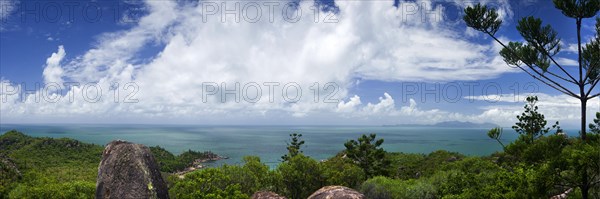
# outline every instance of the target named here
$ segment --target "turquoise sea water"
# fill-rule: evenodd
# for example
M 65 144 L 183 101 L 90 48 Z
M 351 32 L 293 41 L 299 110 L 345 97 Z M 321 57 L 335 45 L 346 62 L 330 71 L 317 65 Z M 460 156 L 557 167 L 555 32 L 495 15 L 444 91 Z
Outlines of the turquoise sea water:
M 209 126 L 187 125 L 106 125 L 57 124 L 47 125 L 27 125 L 1 124 L 0 131 L 3 133 L 14 128 L 31 136 L 60 138 L 65 137 L 76 139 L 81 141 L 103 145 L 115 139 L 120 139 L 152 146 L 159 145 L 176 154 L 180 153 L 188 149 L 203 151 L 209 150 L 231 158 L 213 164 L 237 164 L 241 162 L 243 156 L 254 155 L 261 157 L 262 161 L 271 166 L 279 164 L 281 155 L 286 154 L 286 144 L 290 133 L 301 133 L 306 143 L 303 152 L 316 159 L 325 159 L 334 155 L 344 148 L 343 143 L 350 139 L 355 139 L 362 134 L 371 133 L 376 133 L 377 137 L 385 140 L 383 146 L 387 151 L 396 152 L 419 153 L 427 153 L 437 150 L 445 150 L 458 152 L 469 155 L 488 155 L 496 151 L 501 150 L 501 146 L 494 140 L 489 139 L 485 133 L 490 129 L 462 128 L 402 127 L 398 126 L 389 127 L 377 126 Z M 505 128 L 503 138 L 505 144 L 517 138 L 516 133 L 509 128 Z

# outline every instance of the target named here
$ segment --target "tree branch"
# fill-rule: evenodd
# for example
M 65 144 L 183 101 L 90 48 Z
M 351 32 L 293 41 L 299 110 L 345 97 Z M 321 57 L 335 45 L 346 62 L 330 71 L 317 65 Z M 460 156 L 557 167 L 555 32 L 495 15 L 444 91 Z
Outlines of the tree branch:
M 582 58 L 582 54 L 581 35 L 581 18 L 577 18 L 576 22 L 577 24 L 577 30 L 578 48 L 578 53 L 579 71 L 579 76 L 580 84 L 584 84 L 582 71 L 583 71 Z M 582 94 L 583 96 L 583 93 Z
M 557 63 L 553 57 L 549 55 L 550 54 L 543 49 L 537 49 L 540 51 L 544 53 L 544 55 L 548 56 L 552 62 L 562 70 L 567 76 L 571 78 L 572 81 L 569 81 L 565 79 L 567 78 L 560 77 L 552 73 L 551 74 L 564 80 L 575 84 L 578 84 L 576 79 L 567 72 L 561 65 Z
M 559 85 L 558 86 L 560 87 L 557 87 L 541 79 L 528 71 L 520 66 L 516 66 L 519 68 L 535 79 L 536 79 L 545 84 L 555 89 L 556 90 L 572 97 L 578 98 L 580 97 Z M 558 84 L 551 80 L 549 81 L 551 81 L 556 84 Z M 548 78 L 542 75 L 542 77 Z M 530 66 L 529 66 L 530 68 L 532 67 Z
M 589 95 L 597 84 L 598 84 L 599 81 L 600 83 L 600 79 L 599 79 L 594 82 L 593 83 L 586 94 L 585 97 L 588 97 Z
M 553 88 L 558 91 L 575 98 L 579 98 L 580 97 L 565 88 L 559 85 L 558 86 L 560 87 L 556 87 L 556 86 L 549 83 L 531 73 L 525 69 L 519 66 L 516 66 L 519 68 L 535 79 L 536 79 L 549 86 Z M 555 84 L 558 84 L 551 80 L 549 80 Z M 542 77 L 548 78 L 542 75 Z M 528 67 L 532 68 L 531 66 Z
M 581 98 L 575 94 L 561 85 L 549 78 L 544 75 L 535 69 L 531 64 L 523 62 L 526 65 L 537 74 L 553 84 L 551 84 L 539 78 L 523 68 L 523 67 L 517 65 L 518 69 L 519 68 L 528 74 L 535 79 L 536 79 L 549 86 L 563 93 L 576 98 Z M 494 35 L 487 31 L 484 32 L 488 34 L 488 35 L 492 37 L 495 41 L 502 45 L 505 49 L 507 49 L 514 55 L 518 57 L 522 60 L 519 55 L 509 48 L 497 38 Z
M 546 72 L 550 74 L 553 76 L 563 80 L 574 84 L 579 85 L 576 81 L 577 80 L 570 80 L 563 77 L 561 77 L 549 71 Z M 569 77 L 571 77 L 570 74 Z
M 590 83 L 586 83 L 589 78 L 589 75 L 592 68 L 588 68 L 586 71 L 586 72 L 585 76 L 583 80 L 584 84 L 588 84 Z

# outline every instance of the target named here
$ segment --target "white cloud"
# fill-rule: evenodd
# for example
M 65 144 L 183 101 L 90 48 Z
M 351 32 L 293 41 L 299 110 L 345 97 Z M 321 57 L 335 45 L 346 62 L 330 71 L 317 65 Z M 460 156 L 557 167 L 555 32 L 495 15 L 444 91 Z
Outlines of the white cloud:
M 393 1 L 336 1 L 340 9 L 337 23 L 324 23 L 322 18 L 333 15 L 320 12 L 321 22 L 315 23 L 311 10 L 312 1 L 301 1 L 299 9 L 306 13 L 295 23 L 286 22 L 279 14 L 281 10 L 276 10 L 273 22 L 268 21 L 269 10 L 263 7 L 262 19 L 255 23 L 244 22 L 236 23 L 231 15 L 226 16 L 226 22 L 221 22 L 220 12 L 210 16 L 202 15 L 203 1 L 196 5 L 182 5 L 172 1 L 146 1 L 150 14 L 141 18 L 138 24 L 129 30 L 103 34 L 94 48 L 61 65 L 65 53 L 62 47 L 48 59 L 44 72 L 45 82 L 64 81 L 82 82 L 80 86 L 73 86 L 62 98 L 72 94 L 80 97 L 86 82 L 98 83 L 104 94 L 104 99 L 90 104 L 79 97 L 72 102 L 48 103 L 16 103 L 1 107 L 3 116 L 8 116 L 8 110 L 25 115 L 32 114 L 43 116 L 90 114 L 103 117 L 121 116 L 159 118 L 182 117 L 200 119 L 243 113 L 248 117 L 261 116 L 283 112 L 298 118 L 315 113 L 357 111 L 395 115 L 410 114 L 441 120 L 445 117 L 440 110 L 419 110 L 413 100 L 409 106 L 396 110 L 393 98 L 386 92 L 377 104 L 368 104 L 359 109 L 362 103 L 358 96 L 351 97 L 350 102 L 314 103 L 315 97 L 321 102 L 332 92 L 323 90 L 324 83 L 332 82 L 339 86 L 331 98 L 344 99 L 356 79 L 395 81 L 446 81 L 490 79 L 504 73 L 517 71 L 506 66 L 498 54 L 500 47 L 495 44 L 478 44 L 461 37 L 462 32 L 452 30 L 439 21 L 423 21 L 420 15 L 408 15 L 392 6 Z M 267 95 L 266 87 L 262 87 L 262 98 L 254 103 L 239 103 L 229 100 L 223 103 L 220 95 L 209 95 L 206 104 L 203 98 L 203 85 L 207 82 L 225 83 L 230 86 L 239 81 L 242 86 L 254 81 L 261 85 L 266 82 L 280 82 L 273 96 L 290 95 L 292 91 L 285 92 L 280 89 L 287 83 L 297 83 L 302 89 L 302 98 L 293 104 L 278 96 L 272 103 Z M 135 82 L 139 89 L 135 96 L 140 103 L 114 103 L 110 94 L 116 91 L 110 86 L 114 81 L 119 83 L 119 102 L 131 91 L 122 87 L 128 82 Z M 136 55 L 147 45 L 164 44 L 164 48 L 147 62 L 140 62 Z M 441 7 L 431 7 L 430 1 L 402 2 L 401 6 L 426 4 L 435 11 Z M 316 97 L 310 87 L 319 82 L 320 92 Z M 232 6 L 237 2 L 225 1 L 221 5 Z M 459 118 L 455 114 L 445 113 L 449 117 Z
M 132 62 L 137 52 L 141 50 L 146 45 L 158 42 L 172 24 L 177 16 L 176 9 L 176 3 L 172 1 L 146 1 L 150 10 L 150 14 L 140 19 L 137 25 L 130 30 L 103 34 L 99 40 L 99 44 L 74 60 L 69 64 L 71 68 L 66 75 L 69 79 L 80 82 L 95 82 L 100 80 L 113 81 L 124 79 L 132 79 L 132 76 L 126 77 L 122 77 L 123 71 L 127 69 L 129 62 Z
M 366 107 L 363 109 L 367 112 L 372 113 L 377 113 L 388 112 L 393 111 L 395 107 L 395 103 L 394 100 L 388 93 L 384 93 L 384 97 L 379 97 L 379 103 L 375 104 L 368 103 Z
M 559 58 L 557 58 L 556 61 L 562 66 L 578 66 L 578 61 L 572 59 L 561 57 Z
M 490 116 L 497 115 L 500 121 L 515 121 L 514 117 L 522 112 L 524 103 L 527 96 L 538 96 L 539 101 L 537 103 L 539 109 L 546 117 L 549 122 L 559 121 L 563 124 L 569 124 L 574 126 L 580 122 L 581 102 L 577 99 L 564 94 L 558 95 L 550 95 L 542 93 L 523 93 L 517 95 L 511 94 L 472 96 L 468 96 L 464 99 L 472 99 L 491 102 L 503 102 L 509 104 L 486 106 L 480 108 L 486 111 L 481 116 Z M 591 119 L 595 118 L 595 112 L 600 112 L 600 100 L 594 99 L 587 102 L 587 114 L 588 122 L 591 122 Z M 494 117 L 490 117 L 490 121 L 494 120 Z
M 563 46 L 567 46 L 563 48 L 563 51 L 568 53 L 577 54 L 578 54 L 578 44 L 574 43 L 570 43 L 565 45 L 563 42 Z
M 579 53 L 579 46 L 578 48 L 577 44 L 571 43 L 572 44 L 568 44 L 564 51 L 566 52 L 575 53 L 575 54 Z
M 44 82 L 47 84 L 50 83 L 56 83 L 63 86 L 63 82 L 62 78 L 64 70 L 62 68 L 60 64 L 60 63 L 64 58 L 66 54 L 66 53 L 63 46 L 59 46 L 57 52 L 52 54 L 46 61 L 46 65 L 43 71 Z
M 483 37 L 483 34 L 476 30 L 472 28 L 468 27 L 465 30 L 464 34 L 469 37 L 476 37 L 482 35 Z
M 355 103 L 358 96 L 352 97 L 349 101 L 339 104 L 352 104 L 352 109 L 344 109 L 344 117 L 357 120 L 366 119 L 375 119 L 374 123 L 387 124 L 408 124 L 412 123 L 423 124 L 431 124 L 446 121 L 457 121 L 481 123 L 487 122 L 497 124 L 504 127 L 510 127 L 517 121 L 516 116 L 522 113 L 526 97 L 532 95 L 538 96 L 539 100 L 537 104 L 541 113 L 545 115 L 550 124 L 559 121 L 563 127 L 578 127 L 580 120 L 580 104 L 578 100 L 566 95 L 550 95 L 542 93 L 525 93 L 517 95 L 511 94 L 476 96 L 468 96 L 463 99 L 491 102 L 490 105 L 472 106 L 481 111 L 470 114 L 434 109 L 421 109 L 414 99 L 409 99 L 409 103 L 396 108 L 395 100 L 388 94 L 384 92 L 384 97 L 379 97 L 379 102 L 375 104 L 369 103 L 361 108 L 359 104 Z M 595 112 L 600 111 L 600 100 L 589 100 L 587 107 L 587 116 L 589 123 L 595 116 Z
M 338 103 L 337 110 L 339 112 L 350 112 L 354 110 L 358 105 L 362 104 L 362 103 L 359 96 L 355 95 L 353 97 L 352 96 L 348 102 L 341 101 Z
M 390 94 L 384 92 L 384 96 L 379 98 L 377 103 L 368 103 L 361 108 L 356 102 L 357 96 L 354 97 L 344 104 L 353 104 L 352 109 L 344 109 L 344 117 L 355 119 L 374 119 L 372 122 L 379 124 L 399 124 L 408 123 L 427 124 L 431 124 L 443 121 L 454 120 L 463 120 L 462 115 L 438 110 L 439 109 L 421 110 L 414 99 L 409 99 L 409 104 L 405 106 L 396 107 L 396 102 Z

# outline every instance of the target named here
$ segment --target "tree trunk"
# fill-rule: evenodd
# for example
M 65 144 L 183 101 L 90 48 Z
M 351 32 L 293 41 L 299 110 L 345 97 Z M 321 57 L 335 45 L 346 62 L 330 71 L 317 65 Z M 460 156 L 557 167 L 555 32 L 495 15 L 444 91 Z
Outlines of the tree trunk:
M 578 50 L 579 74 L 579 87 L 580 91 L 581 111 L 581 126 L 580 133 L 582 142 L 587 142 L 586 135 L 586 111 L 587 105 L 586 107 L 587 97 L 585 91 L 585 84 L 583 75 L 582 58 L 581 32 L 581 26 L 582 18 L 577 18 L 576 20 L 577 28 Z M 580 187 L 582 192 L 582 199 L 588 199 L 588 190 L 589 192 L 587 168 L 583 168 L 582 179 L 582 183 Z
M 581 32 L 581 27 L 582 19 L 577 17 L 576 21 L 577 29 L 578 50 L 578 54 L 579 76 L 579 80 L 578 84 L 580 91 L 580 96 L 579 96 L 581 103 L 581 128 L 580 135 L 581 133 L 581 138 L 584 142 L 586 139 L 586 108 L 587 96 L 585 96 L 585 84 L 583 75 L 582 54 Z
M 585 96 L 581 98 L 581 127 L 580 131 L 581 135 L 581 138 L 583 142 L 586 142 L 587 138 L 586 134 L 586 119 L 587 99 L 585 99 Z M 585 93 L 581 93 L 583 94 L 581 95 L 585 95 Z M 583 92 L 583 88 L 582 87 L 582 92 Z
M 586 135 L 586 111 L 587 107 L 586 105 L 587 101 L 583 93 L 583 89 L 582 87 L 581 110 L 581 138 L 583 143 L 587 142 Z M 582 176 L 582 186 L 580 187 L 582 192 L 582 198 L 584 199 L 588 199 L 588 190 L 589 192 L 588 179 L 587 168 L 584 168 Z
M 582 199 L 587 199 L 589 198 L 588 194 L 589 188 L 587 185 L 584 185 L 580 187 L 582 191 Z M 585 181 L 587 181 L 587 176 L 587 172 L 584 172 L 584 176 L 586 179 Z

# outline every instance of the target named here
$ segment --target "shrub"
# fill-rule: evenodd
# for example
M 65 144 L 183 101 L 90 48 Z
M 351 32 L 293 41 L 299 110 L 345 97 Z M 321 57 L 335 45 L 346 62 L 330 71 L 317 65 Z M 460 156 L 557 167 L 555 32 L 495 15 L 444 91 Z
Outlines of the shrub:
M 249 198 L 249 196 L 243 193 L 241 185 L 234 182 L 231 176 L 227 175 L 228 169 L 237 169 L 226 166 L 221 167 L 223 168 L 210 168 L 204 169 L 187 174 L 184 179 L 176 180 L 173 186 L 169 190 L 170 197 L 177 198 L 237 198 L 235 199 Z
M 416 179 L 404 180 L 392 179 L 385 177 L 381 176 L 377 176 L 366 181 L 361 185 L 360 190 L 367 198 L 392 199 L 413 198 L 421 198 L 425 199 L 432 198 L 436 198 L 436 192 L 434 186 L 428 182 L 424 180 L 414 180 Z
M 353 188 L 357 188 L 365 179 L 365 175 L 362 169 L 354 164 L 352 162 L 350 159 L 337 156 L 324 161 L 320 164 L 322 169 L 325 180 L 325 185 L 339 185 Z
M 278 173 L 280 174 L 285 195 L 291 198 L 305 198 L 323 186 L 324 181 L 322 172 L 318 162 L 313 159 L 301 154 L 298 154 L 287 161 L 280 164 L 277 169 Z

